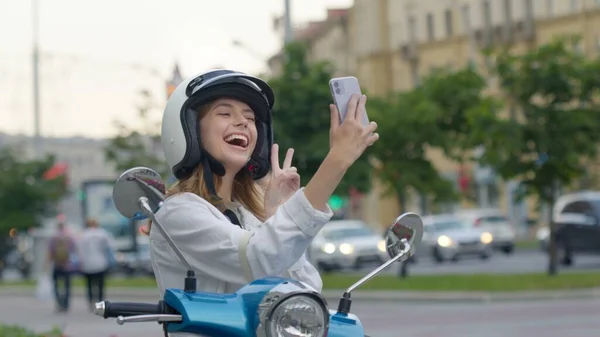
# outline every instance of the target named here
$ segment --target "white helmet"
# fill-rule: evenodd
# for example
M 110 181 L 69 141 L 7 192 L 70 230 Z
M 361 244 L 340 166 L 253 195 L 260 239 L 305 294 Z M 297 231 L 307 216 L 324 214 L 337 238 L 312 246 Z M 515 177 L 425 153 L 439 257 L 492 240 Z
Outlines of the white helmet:
M 193 77 L 182 82 L 174 91 L 167 102 L 162 121 L 161 140 L 163 151 L 170 168 L 177 179 L 185 179 L 191 175 L 198 164 L 203 163 L 205 167 L 205 178 L 212 185 L 212 173 L 223 176 L 225 172 L 223 165 L 215 160 L 203 147 L 199 133 L 197 107 L 206 104 L 219 98 L 230 98 L 239 100 L 249 105 L 255 111 L 257 132 L 257 143 L 250 160 L 246 166 L 254 179 L 259 179 L 265 176 L 270 170 L 270 156 L 273 139 L 271 112 L 274 102 L 274 95 L 272 90 L 266 82 L 256 77 L 239 72 L 228 70 L 213 70 Z

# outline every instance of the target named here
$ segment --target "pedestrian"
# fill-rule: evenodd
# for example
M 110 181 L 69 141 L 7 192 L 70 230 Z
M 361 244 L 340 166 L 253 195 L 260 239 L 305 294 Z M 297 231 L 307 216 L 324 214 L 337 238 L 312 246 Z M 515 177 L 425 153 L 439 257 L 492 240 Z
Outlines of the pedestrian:
M 48 259 L 48 263 L 52 265 L 52 278 L 54 286 L 54 292 L 57 312 L 67 312 L 69 308 L 71 289 L 71 278 L 72 274 L 76 269 L 76 245 L 75 241 L 68 232 L 64 223 L 60 222 L 57 227 L 57 233 L 51 239 L 49 244 Z
M 93 219 L 88 219 L 86 226 L 79 239 L 78 243 L 80 259 L 80 271 L 85 277 L 87 289 L 87 298 L 90 310 L 93 310 L 95 303 L 104 300 L 105 282 L 106 276 L 111 268 L 114 264 L 114 255 L 115 253 L 113 237 L 104 229 L 99 227 L 97 221 Z

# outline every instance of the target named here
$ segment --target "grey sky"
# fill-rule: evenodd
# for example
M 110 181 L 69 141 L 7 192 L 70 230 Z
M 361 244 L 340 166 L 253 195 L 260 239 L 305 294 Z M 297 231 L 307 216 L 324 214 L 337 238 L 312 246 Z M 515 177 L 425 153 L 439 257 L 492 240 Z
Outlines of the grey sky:
M 100 1 L 78 0 L 38 0 L 40 4 L 40 42 L 42 53 L 41 71 L 42 113 L 42 133 L 47 136 L 85 135 L 91 137 L 103 137 L 114 133 L 113 121 L 118 118 L 122 122 L 135 127 L 143 127 L 136 117 L 135 106 L 139 101 L 135 93 L 141 89 L 152 90 L 158 107 L 164 104 L 164 78 L 170 76 L 174 60 L 179 61 L 184 77 L 217 66 L 231 68 L 255 74 L 266 68 L 257 55 L 269 56 L 279 48 L 281 42 L 272 29 L 272 18 L 283 12 L 283 0 L 221 0 L 217 1 L 195 0 L 108 0 Z M 32 134 L 33 130 L 31 55 L 31 0 L 0 0 L 0 121 L 0 132 Z M 352 5 L 353 0 L 292 0 L 293 18 L 296 23 L 325 18 L 326 7 L 346 7 Z M 234 38 L 243 41 L 252 52 L 231 45 Z M 154 114 L 159 119 L 160 110 Z

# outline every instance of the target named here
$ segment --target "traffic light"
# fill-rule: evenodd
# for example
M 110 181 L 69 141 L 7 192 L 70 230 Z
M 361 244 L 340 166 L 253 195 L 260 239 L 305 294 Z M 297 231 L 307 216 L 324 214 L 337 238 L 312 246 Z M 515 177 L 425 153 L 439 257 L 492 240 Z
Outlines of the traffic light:
M 346 203 L 346 200 L 345 200 L 341 197 L 337 195 L 332 195 L 329 200 L 328 203 L 331 209 L 335 211 L 336 210 L 338 210 L 344 207 Z
M 86 194 L 84 190 L 80 189 L 77 192 L 77 200 L 81 201 L 85 200 L 86 196 Z

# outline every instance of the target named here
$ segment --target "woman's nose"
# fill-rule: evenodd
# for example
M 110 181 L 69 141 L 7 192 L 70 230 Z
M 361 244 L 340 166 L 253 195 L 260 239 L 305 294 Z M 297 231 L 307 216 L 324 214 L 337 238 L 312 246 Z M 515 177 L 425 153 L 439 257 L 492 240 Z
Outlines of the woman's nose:
M 247 127 L 249 121 L 246 117 L 242 115 L 238 115 L 235 120 L 235 125 L 238 126 L 242 126 Z

